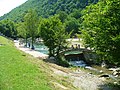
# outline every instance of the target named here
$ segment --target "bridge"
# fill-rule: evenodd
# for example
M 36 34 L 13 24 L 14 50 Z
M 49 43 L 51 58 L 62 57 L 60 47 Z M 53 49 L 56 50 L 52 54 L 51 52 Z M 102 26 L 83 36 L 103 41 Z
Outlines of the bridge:
M 66 50 L 59 52 L 64 55 L 67 53 L 73 52 L 80 53 L 87 52 L 91 51 L 91 50 L 84 48 L 67 48 L 69 49 L 64 49 Z

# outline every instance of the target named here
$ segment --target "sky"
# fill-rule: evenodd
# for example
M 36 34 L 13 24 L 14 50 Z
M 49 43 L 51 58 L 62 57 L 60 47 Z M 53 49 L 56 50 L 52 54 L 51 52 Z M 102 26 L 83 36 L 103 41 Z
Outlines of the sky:
M 16 7 L 22 4 L 28 0 L 0 0 L 0 16 L 2 16 L 7 13 L 9 12 Z

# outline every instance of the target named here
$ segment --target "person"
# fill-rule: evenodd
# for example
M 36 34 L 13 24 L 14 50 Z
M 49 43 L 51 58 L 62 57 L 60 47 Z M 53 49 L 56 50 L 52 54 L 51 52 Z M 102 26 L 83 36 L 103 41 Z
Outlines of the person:
M 71 46 L 73 50 L 74 48 L 73 44 L 72 46 Z
M 78 44 L 78 49 L 80 49 L 80 44 Z
M 78 44 L 74 44 L 76 45 L 76 50 L 78 48 L 77 45 Z
M 106 67 L 107 66 L 105 61 L 102 61 L 101 66 L 102 67 Z

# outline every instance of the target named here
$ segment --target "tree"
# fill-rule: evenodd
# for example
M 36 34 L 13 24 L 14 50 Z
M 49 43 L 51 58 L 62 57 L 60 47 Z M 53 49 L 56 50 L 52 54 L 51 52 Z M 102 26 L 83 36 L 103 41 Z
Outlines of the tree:
M 71 17 L 69 16 L 65 23 L 66 27 L 65 26 L 66 31 L 70 33 L 72 30 L 72 36 L 73 36 L 77 33 L 79 33 L 79 29 L 80 25 L 79 21 L 73 17 Z
M 51 17 L 47 19 L 43 19 L 39 27 L 40 32 L 41 36 L 41 37 L 44 41 L 44 43 L 49 49 L 49 56 L 53 56 L 57 55 L 55 56 L 59 57 L 60 51 L 61 51 L 65 48 L 67 44 L 66 39 L 69 38 L 70 35 L 69 34 L 65 32 L 65 27 L 63 23 L 61 21 L 57 15 L 52 17 Z
M 77 19 L 79 19 L 81 16 L 81 9 L 74 9 L 72 13 L 69 15 Z
M 26 27 L 27 30 L 29 34 L 32 39 L 32 49 L 34 49 L 33 43 L 34 43 L 36 35 L 37 37 L 38 31 L 38 20 L 39 22 L 38 16 L 36 12 L 37 11 L 30 9 L 32 10 L 29 10 L 27 14 L 24 16 L 24 20 Z
M 16 24 L 12 21 L 8 19 L 6 20 L 4 20 L 0 21 L 0 32 L 4 34 L 5 36 L 15 39 L 17 36 L 17 31 L 15 25 Z
M 59 19 L 60 19 L 63 24 L 67 18 L 67 16 L 68 16 L 66 12 L 62 11 L 60 11 L 59 13 L 58 11 Z
M 20 22 L 15 26 L 17 27 L 18 37 L 20 37 L 24 38 L 26 42 L 26 47 L 27 45 L 27 40 L 29 37 L 29 33 L 26 27 L 25 22 Z
M 68 14 L 72 13 L 74 10 L 75 9 L 83 9 L 87 6 L 94 3 L 98 2 L 98 0 L 28 0 L 27 3 L 25 3 L 12 10 L 12 11 L 7 14 L 3 15 L 5 16 L 0 17 L 0 20 L 7 19 L 9 18 L 10 19 L 16 22 L 22 21 L 20 20 L 24 18 L 23 17 L 26 12 L 27 11 L 31 8 L 35 8 L 33 9 L 37 10 L 38 15 L 43 17 L 48 18 L 48 17 L 56 14 L 58 10 L 59 11 L 64 11 Z
M 82 29 L 83 39 L 86 45 L 94 50 L 101 58 L 101 60 L 108 60 L 113 63 L 114 61 L 117 65 L 120 60 L 120 54 L 119 56 L 120 50 L 120 46 L 119 48 L 120 42 L 120 10 L 120 1 L 118 0 L 101 0 L 100 2 L 94 5 L 91 5 L 86 8 L 87 9 L 83 11 L 83 16 Z

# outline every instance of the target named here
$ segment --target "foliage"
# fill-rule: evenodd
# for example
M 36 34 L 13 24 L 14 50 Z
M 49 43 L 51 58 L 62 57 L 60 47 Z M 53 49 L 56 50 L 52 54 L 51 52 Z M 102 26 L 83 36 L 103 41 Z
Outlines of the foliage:
M 24 16 L 24 24 L 28 33 L 32 39 L 32 49 L 34 49 L 34 48 L 33 44 L 36 36 L 37 36 L 38 32 L 38 20 L 39 22 L 38 16 L 36 12 L 37 11 L 30 9 L 32 10 L 27 11 L 29 12 Z
M 62 11 L 58 12 L 60 13 L 56 13 L 59 15 L 59 19 L 60 19 L 62 23 L 65 23 L 66 19 L 67 19 L 68 15 L 66 12 Z
M 80 9 L 74 9 L 74 10 L 70 15 L 70 16 L 76 18 L 74 19 L 78 19 L 82 16 L 81 13 L 82 10 Z
M 10 19 L 14 21 L 19 21 L 23 20 L 23 16 L 26 14 L 29 9 L 33 9 L 37 10 L 39 16 L 46 17 L 48 17 L 57 13 L 60 11 L 64 11 L 68 14 L 72 13 L 74 10 L 75 9 L 82 9 L 91 4 L 91 3 L 95 3 L 99 0 L 28 0 L 28 1 L 18 7 L 14 9 L 10 12 L 7 14 L 6 14 L 0 18 L 0 20 L 6 19 Z
M 26 32 L 25 27 L 23 23 L 18 23 L 16 26 L 18 34 L 17 36 L 20 37 L 25 38 L 26 36 Z
M 18 34 L 17 37 L 22 38 L 24 38 L 26 41 L 26 47 L 27 45 L 27 40 L 30 36 L 26 26 L 25 23 L 26 22 L 20 22 L 16 25 L 17 31 L 18 33 L 16 34 Z
M 55 56 L 55 53 L 58 57 L 60 52 L 61 51 L 65 48 L 67 43 L 66 40 L 68 37 L 69 39 L 70 34 L 66 33 L 65 31 L 65 27 L 63 23 L 61 21 L 57 15 L 52 17 L 51 17 L 47 19 L 43 19 L 42 22 L 41 22 L 39 27 L 40 33 L 41 38 L 44 40 L 44 44 L 49 48 L 49 55 L 51 56 Z
M 64 11 L 60 11 L 58 14 L 59 16 L 59 20 L 60 18 L 61 22 L 65 24 L 65 31 L 69 33 L 72 32 L 71 36 L 75 36 L 77 32 L 78 34 L 79 32 L 80 23 L 78 17 L 80 18 L 81 12 L 78 11 L 80 10 L 77 10 L 69 15 Z
M 68 62 L 64 57 L 65 56 L 60 55 L 58 58 L 57 64 L 64 67 L 69 67 L 70 66 Z
M 77 33 L 79 33 L 79 30 L 80 24 L 78 20 L 76 18 L 72 17 L 69 16 L 67 20 L 65 21 L 66 27 L 65 28 L 67 32 L 71 32 L 72 30 L 72 36 L 73 36 Z
M 5 16 L 0 17 L 0 20 L 6 19 L 10 19 L 16 22 L 22 22 L 24 21 L 24 17 L 30 8 L 31 9 L 35 9 L 37 11 L 38 15 L 38 16 L 42 16 L 43 18 L 47 18 L 56 14 L 59 14 L 59 19 L 60 19 L 62 23 L 66 23 L 66 31 L 69 32 L 73 31 L 72 36 L 79 32 L 79 23 L 82 23 L 78 21 L 81 16 L 81 10 L 85 8 L 87 6 L 93 3 L 95 3 L 99 1 L 97 0 L 51 0 L 53 1 L 49 0 L 28 0 L 28 1 L 18 7 L 14 9 L 10 12 L 9 13 L 4 15 Z
M 8 37 L 16 39 L 15 38 L 17 37 L 17 33 L 15 23 L 12 21 L 8 19 L 6 20 L 4 20 L 0 21 L 0 32 L 4 35 Z
M 120 1 L 118 0 L 104 0 L 106 1 L 101 0 L 100 2 L 94 5 L 91 5 L 86 8 L 83 12 L 83 17 L 82 29 L 83 39 L 86 44 L 86 46 L 91 48 L 96 51 L 96 52 L 101 58 L 101 60 L 109 60 L 111 62 L 115 62 L 117 65 L 120 60 L 120 54 L 119 56 L 120 50 L 120 18 Z

